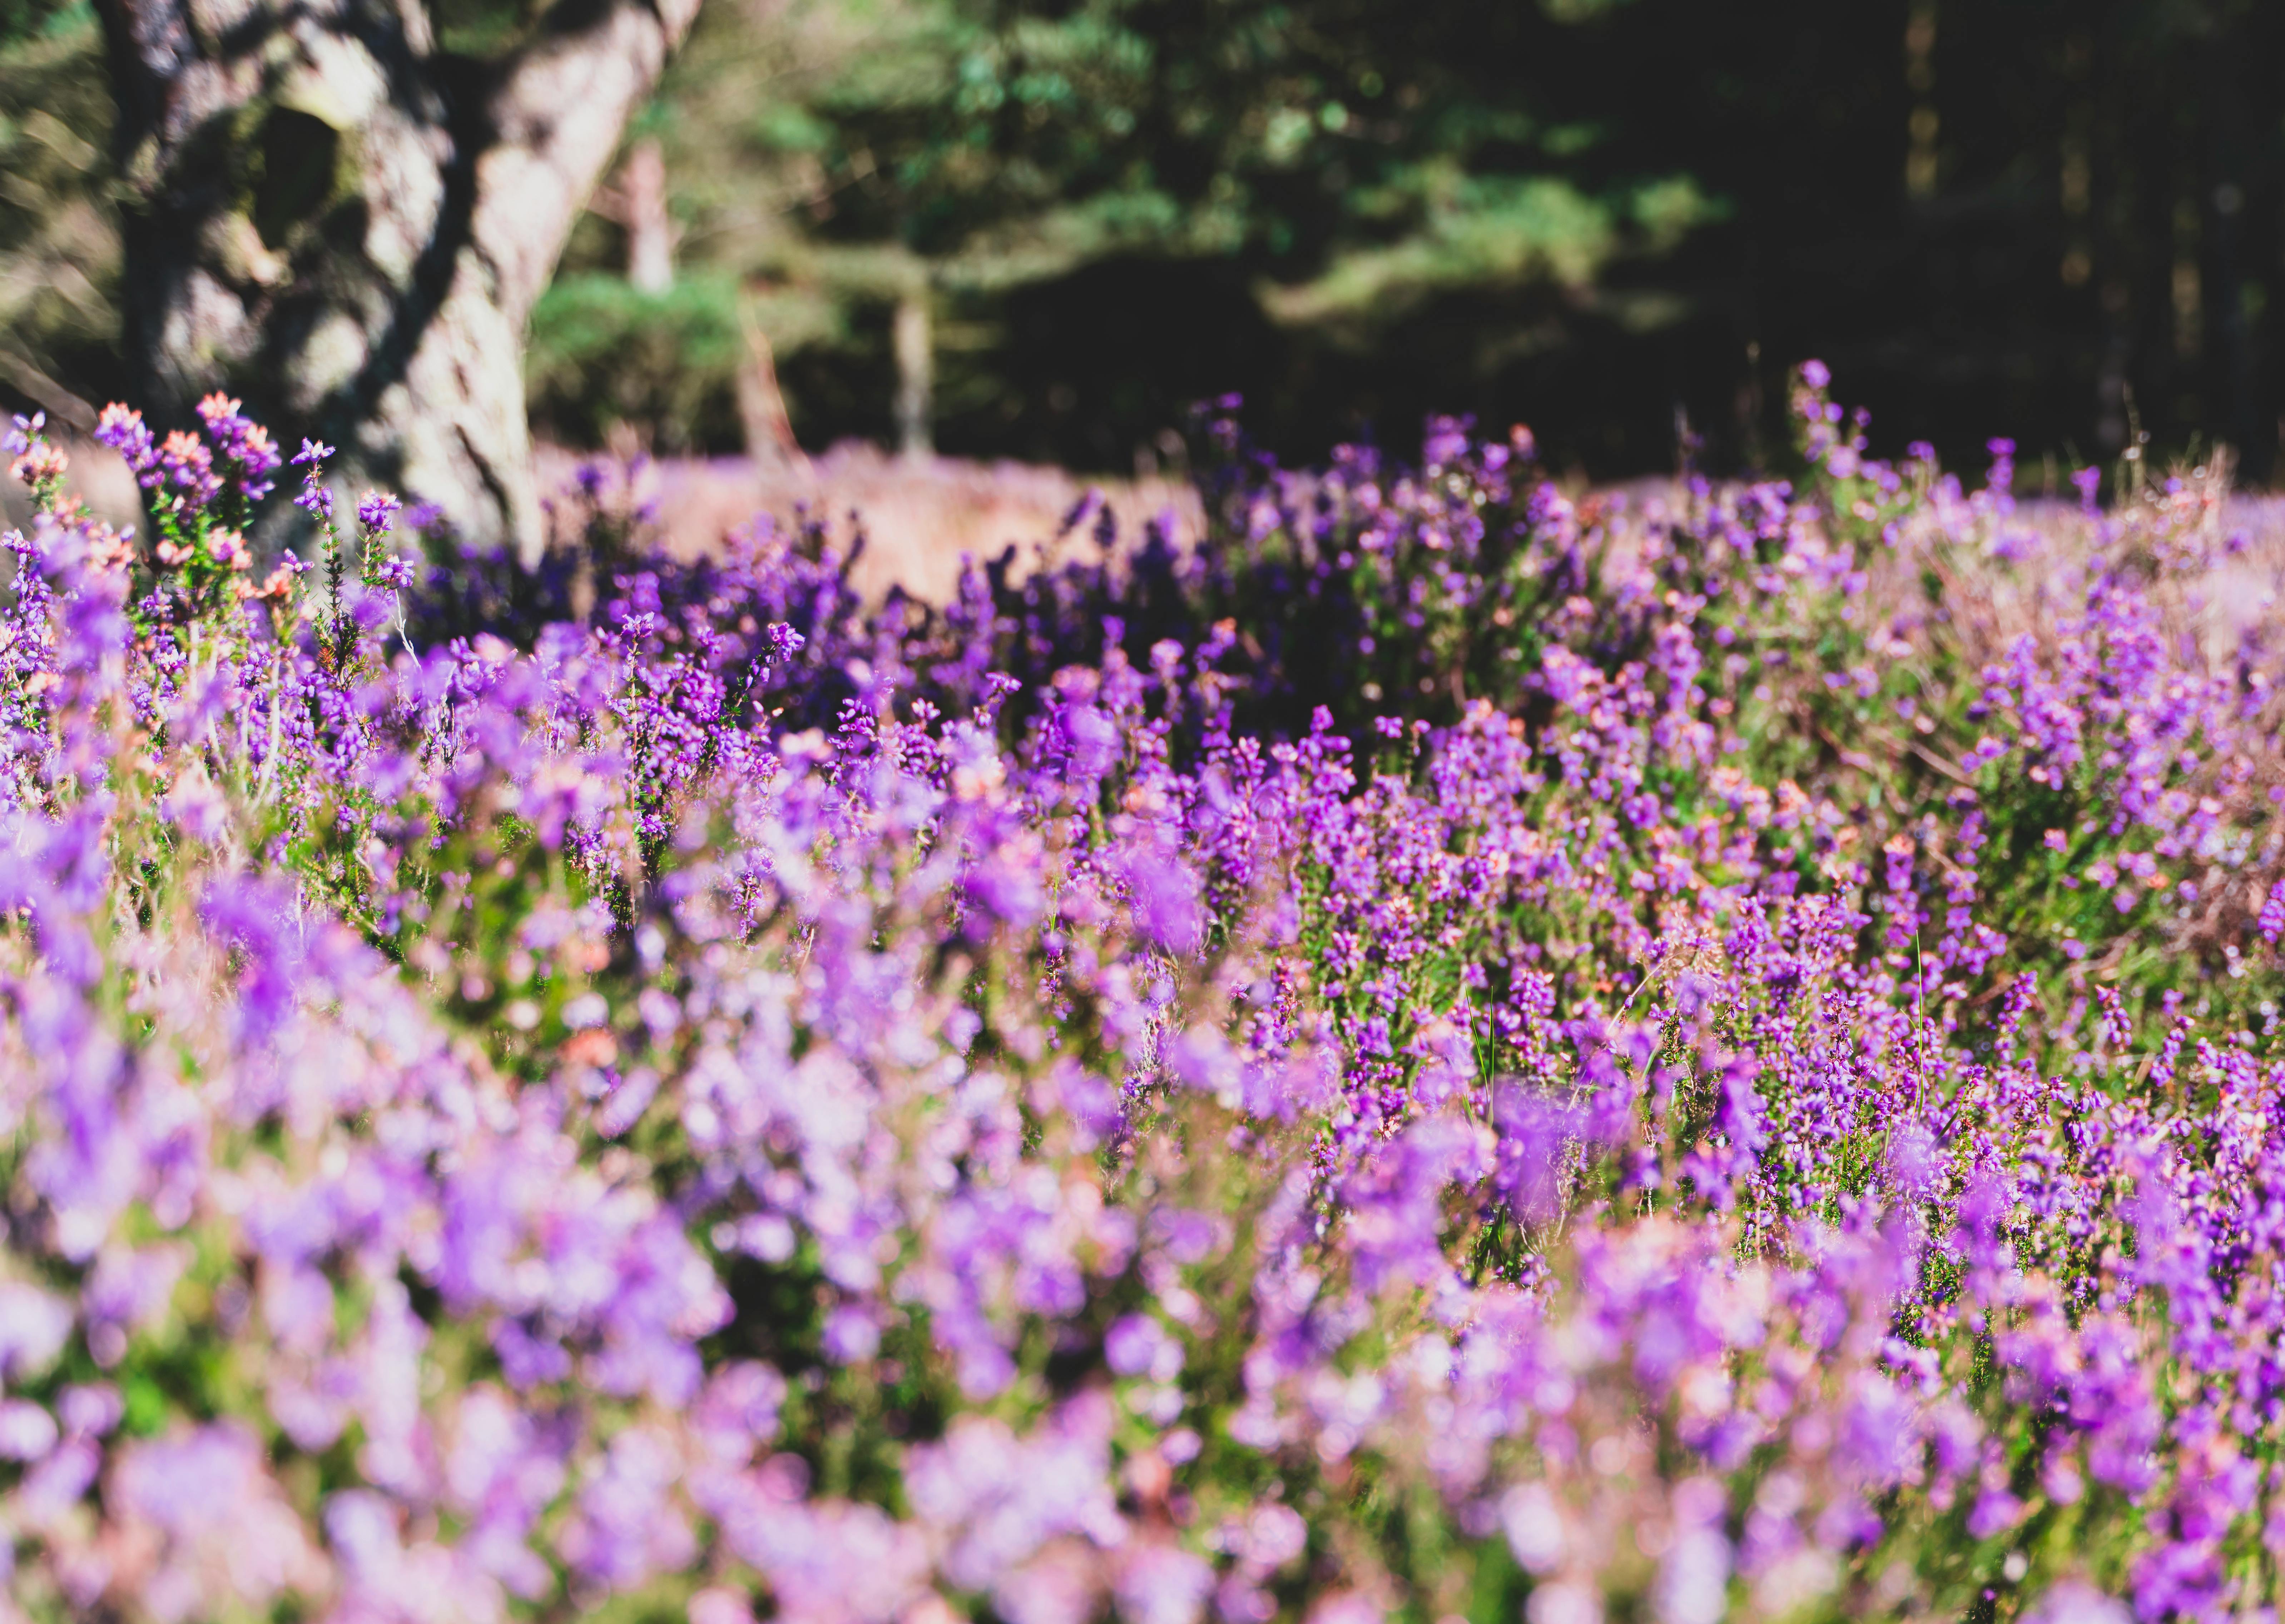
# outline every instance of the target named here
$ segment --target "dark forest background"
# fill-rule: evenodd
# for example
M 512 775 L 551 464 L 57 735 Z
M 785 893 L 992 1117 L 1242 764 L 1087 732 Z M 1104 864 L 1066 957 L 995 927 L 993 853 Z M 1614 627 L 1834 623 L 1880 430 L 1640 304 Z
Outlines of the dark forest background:
M 556 440 L 718 453 L 760 445 L 779 407 L 808 448 L 852 435 L 1122 473 L 1169 454 L 1189 402 L 1237 391 L 1260 436 L 1297 458 L 1363 432 L 1404 445 L 1432 410 L 1530 422 L 1557 460 L 1600 479 L 1673 468 L 1687 435 L 1714 468 L 1755 465 L 1779 442 L 1786 369 L 1813 355 L 1831 365 L 1839 396 L 1871 407 L 1877 446 L 1925 438 L 1957 463 L 2011 434 L 2030 465 L 2109 459 L 2142 433 L 2159 456 L 2231 445 L 2250 483 L 2276 477 L 2285 379 L 2285 7 L 2244 0 L 711 0 L 535 317 L 529 371 L 536 426 Z M 0 1 L 0 389 L 19 402 L 97 401 L 122 388 L 114 303 L 120 199 L 99 32 L 85 7 Z M 444 47 L 477 56 L 544 1 L 441 6 Z

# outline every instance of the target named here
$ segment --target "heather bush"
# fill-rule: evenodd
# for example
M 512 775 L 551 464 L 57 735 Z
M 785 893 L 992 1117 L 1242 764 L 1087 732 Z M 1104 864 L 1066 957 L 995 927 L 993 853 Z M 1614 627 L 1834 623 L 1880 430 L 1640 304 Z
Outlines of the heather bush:
M 12 1615 L 201 1618 L 1161 1620 L 1833 1618 L 2268 1616 L 2285 1522 L 2278 1443 L 2285 1204 L 2268 1153 L 2285 1126 L 2276 652 L 2217 634 L 2196 594 L 2232 545 L 2221 487 L 2194 475 L 2108 511 L 2019 508 L 2004 447 L 1973 490 L 1921 456 L 1884 466 L 1805 371 L 1799 476 L 1637 506 L 1565 492 L 1529 443 L 1435 422 L 1413 467 L 1360 451 L 1291 475 L 1212 420 L 1206 538 L 975 566 L 947 606 L 860 599 L 844 530 L 763 520 L 701 561 L 666 559 L 604 480 L 565 498 L 565 545 L 530 574 L 452 542 L 445 517 L 371 495 L 338 516 L 318 445 L 295 459 L 317 544 L 256 580 L 246 530 L 282 459 L 226 399 L 163 442 L 118 409 L 104 423 L 149 492 L 147 533 L 114 535 L 73 507 L 35 421 L 11 445 L 39 500 L 0 623 L 0 1502 Z

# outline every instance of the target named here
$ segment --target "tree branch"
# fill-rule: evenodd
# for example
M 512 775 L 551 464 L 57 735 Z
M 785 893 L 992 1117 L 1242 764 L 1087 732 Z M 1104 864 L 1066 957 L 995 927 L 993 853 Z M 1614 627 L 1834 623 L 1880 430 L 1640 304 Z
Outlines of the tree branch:
M 508 66 L 492 98 L 491 122 L 496 143 L 479 159 L 475 241 L 497 280 L 499 302 L 520 324 L 550 279 L 572 223 L 616 149 L 626 122 L 653 90 L 669 57 L 695 19 L 699 0 L 565 0 L 550 16 L 551 26 Z

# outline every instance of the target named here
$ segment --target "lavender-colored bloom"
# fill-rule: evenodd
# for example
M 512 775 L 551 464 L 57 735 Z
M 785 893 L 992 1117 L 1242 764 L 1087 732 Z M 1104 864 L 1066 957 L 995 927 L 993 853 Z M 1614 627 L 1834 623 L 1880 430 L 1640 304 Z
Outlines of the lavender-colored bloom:
M 1172 1382 L 1180 1373 L 1184 1361 L 1183 1349 L 1155 1320 L 1144 1315 L 1128 1315 L 1115 1322 L 1105 1339 L 1105 1360 L 1114 1372 L 1122 1376 L 1145 1376 L 1159 1383 Z
M 203 398 L 197 407 L 219 462 L 228 467 L 244 502 L 255 503 L 270 493 L 274 485 L 268 476 L 280 467 L 282 457 L 265 429 L 241 413 L 239 401 L 215 392 Z
M 2234 647 L 2176 607 L 2258 514 L 2189 478 L 2109 514 L 2014 501 L 2012 448 L 1969 490 L 1933 458 L 1891 467 L 1818 369 L 1796 392 L 1807 459 L 1800 486 L 1702 481 L 1661 498 L 1572 500 L 1539 471 L 1527 437 L 1431 425 L 1420 465 L 1346 451 L 1315 475 L 1278 470 L 1221 424 L 1233 461 L 1201 535 L 1147 537 L 1020 579 L 971 568 L 942 614 L 869 612 L 833 525 L 761 526 L 679 561 L 612 530 L 593 616 L 574 616 L 568 554 L 531 575 L 470 550 L 424 580 L 376 549 L 335 601 L 322 592 L 201 600 L 61 509 L 12 534 L 0 591 L 0 1119 L 20 1152 L 0 1285 L 10 1555 L 25 1592 L 122 1615 L 546 1612 L 624 1589 L 695 1591 L 708 1614 L 862 1620 L 1361 1617 L 1421 1580 L 1422 1517 L 1464 1557 L 1504 1543 L 1535 1624 L 1878 1608 L 1886 1574 L 1954 1571 L 1928 1539 L 2006 1539 L 2057 1506 L 2132 1502 L 2137 1515 L 2089 1522 L 2088 1571 L 2116 1576 L 2141 1615 L 2217 1616 L 2266 1604 L 2243 1557 L 2277 1527 L 2270 1482 L 2242 1440 L 2281 1399 L 2273 808 L 2265 792 L 2285 669 L 2258 627 Z M 156 443 L 131 413 L 102 427 L 148 480 L 163 542 L 232 556 L 268 439 L 218 396 L 205 435 Z M 2007 1554 L 2023 1610 L 2111 1618 L 2038 1541 Z M 1962 611 L 1994 580 L 2010 616 L 1934 616 L 1888 586 L 1937 567 Z
M 310 1588 L 317 1563 L 299 1522 L 264 1470 L 257 1440 L 236 1425 L 220 1424 L 129 1447 L 122 1453 L 112 1478 L 111 1491 L 130 1526 L 140 1525 L 156 1542 L 159 1562 L 144 1591 L 159 1617 L 180 1620 L 239 1606 L 264 1604 L 283 1592 Z
M 673 1571 L 689 1561 L 696 1547 L 687 1518 L 674 1503 L 671 1491 L 679 1472 L 671 1443 L 656 1432 L 637 1427 L 619 1434 L 577 1499 L 577 1513 L 558 1541 L 559 1549 L 577 1570 L 615 1589 L 631 1586 L 656 1573 Z
M 362 530 L 373 537 L 389 533 L 403 505 L 400 498 L 390 493 L 368 490 L 357 504 L 357 519 Z
M 106 406 L 100 415 L 94 437 L 120 454 L 146 490 L 158 482 L 157 443 L 139 413 L 115 403 Z
M 75 1435 L 101 1436 L 111 1432 L 118 1424 L 123 1413 L 123 1403 L 116 1389 L 106 1382 L 67 1386 L 62 1391 L 56 1409 L 67 1432 Z
M 2033 1624 L 2127 1624 L 2132 1613 L 2124 1605 L 2081 1581 L 2067 1580 L 2048 1592 L 2026 1617 Z
M 0 1401 L 0 1458 L 19 1462 L 35 1462 L 44 1457 L 55 1446 L 60 1435 L 55 1418 L 42 1406 L 26 1400 L 13 1399 Z
M 242 951 L 244 967 L 237 1013 L 241 1031 L 251 1040 L 264 1037 L 282 1024 L 294 1007 L 298 947 L 293 923 L 294 903 L 292 894 L 275 883 L 249 879 L 236 879 L 210 886 L 201 908 L 207 924 L 221 939 Z
M 13 1383 L 44 1371 L 61 1352 L 72 1330 L 74 1316 L 71 1306 L 63 1299 L 28 1283 L 0 1281 L 0 1379 Z
M 1125 1552 L 1114 1585 L 1121 1616 L 1138 1624 L 1194 1624 L 1213 1587 L 1213 1570 L 1197 1557 L 1173 1546 L 1153 1541 L 1138 1541 Z
M 881 1332 L 872 1314 L 863 1307 L 845 1305 L 828 1314 L 822 1331 L 822 1344 L 828 1357 L 840 1363 L 853 1363 L 871 1359 L 878 1350 Z
M 1178 953 L 1196 950 L 1205 922 L 1197 879 L 1185 866 L 1147 852 L 1131 860 L 1127 875 L 1135 894 L 1134 910 L 1137 927 L 1149 940 Z

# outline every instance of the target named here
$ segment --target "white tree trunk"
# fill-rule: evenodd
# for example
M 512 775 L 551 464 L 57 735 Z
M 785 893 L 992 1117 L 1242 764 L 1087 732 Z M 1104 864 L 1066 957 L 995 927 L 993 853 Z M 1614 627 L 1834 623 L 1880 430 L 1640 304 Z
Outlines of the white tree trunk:
M 905 294 L 896 307 L 893 327 L 893 346 L 899 381 L 895 411 L 902 454 L 915 458 L 929 456 L 932 449 L 932 404 L 933 363 L 930 315 L 926 290 L 918 288 Z
M 438 503 L 466 537 L 536 556 L 544 540 L 524 410 L 521 363 L 529 314 L 554 266 L 573 219 L 695 13 L 698 0 L 559 0 L 533 40 L 504 63 L 479 65 L 437 53 L 420 0 L 102 0 L 130 196 L 125 239 L 130 352 L 155 411 L 179 418 L 200 394 L 218 387 L 246 396 L 290 446 L 305 435 L 337 443 L 351 476 Z
M 622 167 L 619 187 L 628 247 L 628 279 L 632 286 L 645 294 L 662 294 L 672 289 L 674 231 L 667 208 L 665 169 L 661 144 L 653 137 L 635 143 Z

